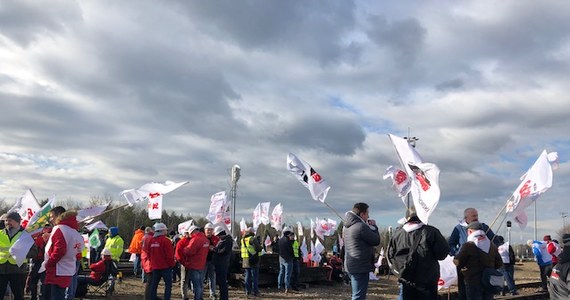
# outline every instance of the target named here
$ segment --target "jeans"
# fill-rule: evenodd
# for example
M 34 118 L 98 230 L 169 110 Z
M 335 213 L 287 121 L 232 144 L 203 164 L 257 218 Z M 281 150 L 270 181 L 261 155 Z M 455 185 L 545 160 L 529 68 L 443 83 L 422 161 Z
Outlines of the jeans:
M 220 300 L 229 300 L 227 279 L 229 267 L 229 260 L 228 263 L 224 264 L 215 264 L 215 270 L 217 283 L 219 286 Z
M 171 296 L 172 282 L 172 268 L 166 268 L 168 269 L 154 270 L 152 272 L 152 282 L 151 295 L 151 299 L 157 299 L 157 290 L 161 277 L 164 281 L 165 285 L 164 300 L 170 300 Z
M 65 298 L 66 292 L 66 288 L 60 287 L 57 285 L 53 284 L 49 284 L 44 286 L 43 294 L 46 300 L 60 300 Z
M 367 292 L 369 280 L 369 272 L 365 272 L 367 273 L 349 273 L 350 279 L 351 279 L 352 295 L 352 300 L 366 299 Z
M 514 265 L 510 265 L 504 264 L 504 269 L 500 269 L 500 270 L 504 277 L 507 284 L 508 291 L 511 293 L 515 293 L 516 291 L 516 287 L 514 281 Z
M 71 285 L 66 289 L 65 296 L 65 300 L 70 300 L 74 299 L 76 290 L 77 288 L 78 280 L 77 282 L 79 268 L 81 263 L 80 260 L 76 260 L 76 271 L 72 278 L 71 283 Z
M 206 263 L 206 267 L 205 274 L 206 278 L 208 278 L 209 286 L 210 298 L 214 298 L 216 293 L 216 276 L 215 267 L 212 261 Z
M 144 292 L 144 299 L 147 300 L 151 300 L 152 288 L 152 273 L 145 273 L 143 269 L 143 280 L 145 289 Z
M 486 292 L 482 288 L 481 284 L 471 284 L 465 283 L 465 287 L 466 299 L 469 300 L 492 300 L 494 296 L 492 293 Z
M 139 254 L 135 254 L 135 259 L 133 263 L 133 268 L 134 276 L 136 277 L 138 273 L 139 270 L 141 270 L 141 255 Z
M 244 269 L 245 273 L 245 284 L 246 294 L 249 295 L 253 294 L 254 295 L 259 295 L 258 281 L 259 275 L 259 268 L 260 267 L 256 266 L 255 267 L 247 268 Z
M 27 276 L 26 274 L 2 274 L 0 277 L 0 295 L 5 295 L 8 284 L 9 283 L 12 292 L 15 300 L 24 300 L 24 293 L 25 283 Z
M 293 267 L 293 261 L 291 260 L 286 260 L 281 257 L 279 257 L 280 268 L 278 278 L 278 288 L 280 289 L 284 288 L 287 289 L 291 289 L 291 278 Z
M 202 300 L 203 294 L 203 285 L 205 270 L 201 270 L 189 269 L 187 275 L 189 275 L 191 283 L 192 283 L 192 287 L 194 294 L 194 299 L 197 300 Z
M 294 258 L 293 260 L 293 264 L 291 280 L 291 285 L 293 289 L 298 289 L 300 275 L 301 273 L 300 267 L 301 268 L 300 262 L 298 258 Z

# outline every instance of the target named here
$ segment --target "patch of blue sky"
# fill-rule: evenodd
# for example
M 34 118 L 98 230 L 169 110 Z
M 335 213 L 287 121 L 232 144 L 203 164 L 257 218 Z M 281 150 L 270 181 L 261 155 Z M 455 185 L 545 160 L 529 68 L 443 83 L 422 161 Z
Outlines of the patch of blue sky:
M 348 111 L 354 113 L 358 115 L 363 115 L 357 108 L 351 105 L 344 101 L 339 97 L 335 96 L 331 96 L 330 98 L 329 96 L 329 104 L 334 107 L 340 109 Z
M 62 169 L 66 170 L 83 166 L 84 164 L 77 161 L 71 158 L 39 155 L 32 154 L 10 153 L 10 155 L 32 162 L 36 166 L 41 169 Z

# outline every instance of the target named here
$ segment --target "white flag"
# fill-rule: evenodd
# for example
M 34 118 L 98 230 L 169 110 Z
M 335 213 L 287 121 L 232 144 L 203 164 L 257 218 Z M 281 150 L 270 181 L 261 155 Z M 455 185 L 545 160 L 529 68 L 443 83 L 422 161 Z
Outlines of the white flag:
M 302 254 L 303 262 L 308 262 L 308 251 L 307 247 L 306 238 L 304 238 L 301 245 L 300 249 Z
M 92 222 L 94 217 L 101 215 L 107 208 L 109 204 L 109 203 L 101 205 L 89 207 L 89 208 L 82 209 L 77 212 L 77 221 L 80 222 L 88 223 Z
M 226 211 L 224 214 L 223 221 L 223 223 L 226 229 L 227 229 L 227 233 L 230 233 L 232 229 L 232 222 L 231 215 L 230 211 Z
M 163 195 L 159 194 L 155 196 L 151 196 L 148 200 L 148 206 L 147 204 L 148 212 L 148 216 L 150 220 L 154 220 L 161 219 L 162 212 L 163 208 Z
M 224 215 L 229 206 L 229 203 L 226 196 L 226 192 L 222 191 L 214 194 L 211 197 L 211 202 L 208 215 L 206 217 L 211 223 L 216 224 L 224 221 Z
M 340 253 L 340 251 L 344 246 L 344 241 L 340 233 L 338 236 L 339 251 Z
M 144 185 L 137 189 L 133 189 L 125 190 L 120 193 L 127 201 L 130 207 L 137 202 L 145 201 L 149 201 L 153 198 L 166 194 L 175 190 L 183 185 L 188 183 L 188 181 L 181 182 L 177 183 L 171 181 L 167 181 L 164 183 L 158 183 L 152 182 Z
M 277 230 L 280 231 L 282 230 L 282 223 L 283 225 L 282 218 L 283 210 L 282 205 L 280 202 L 279 204 L 275 206 L 272 212 L 271 217 L 271 226 Z
M 425 163 L 417 151 L 404 139 L 389 133 L 389 137 L 396 151 L 398 157 L 402 166 L 406 172 L 412 183 L 411 188 L 411 192 L 418 217 L 423 223 L 428 224 L 429 217 L 435 209 L 439 201 L 440 196 L 439 179 L 440 170 L 434 163 Z
M 261 203 L 258 203 L 255 209 L 254 209 L 252 218 L 253 222 L 253 227 L 255 232 L 261 223 Z
M 315 224 L 313 220 L 311 218 L 310 223 L 310 233 L 311 241 L 314 237 L 314 234 Z
M 410 179 L 405 171 L 399 168 L 393 166 L 389 166 L 386 170 L 383 179 L 385 180 L 389 178 L 391 179 L 394 190 L 398 193 L 398 197 L 401 197 L 403 201 L 404 198 L 409 192 L 411 188 L 411 183 Z
M 86 226 L 85 227 L 88 231 L 92 231 L 96 229 L 101 229 L 108 230 L 108 227 L 100 220 L 98 221 L 93 223 Z
M 244 234 L 247 229 L 247 225 L 245 220 L 242 216 L 242 218 L 240 222 L 240 231 L 242 235 Z
M 297 224 L 297 229 L 298 233 L 297 235 L 300 239 L 300 237 L 305 235 L 304 234 L 303 228 L 301 222 L 298 221 Z
M 382 266 L 382 264 L 384 257 L 384 250 L 382 247 L 377 262 L 373 265 L 377 268 L 381 266 Z
M 264 203 L 260 203 L 260 222 L 264 224 L 265 225 L 269 224 L 270 220 L 269 214 L 270 206 L 270 202 L 262 202 Z
M 292 173 L 310 192 L 313 199 L 324 203 L 330 187 L 322 177 L 306 162 L 291 153 L 289 153 L 287 157 L 287 167 L 288 171 Z
M 21 220 L 20 224 L 24 229 L 28 223 L 31 218 L 40 208 L 36 198 L 30 188 L 24 192 L 24 194 L 16 201 L 15 205 L 6 213 L 17 212 L 21 216 Z
M 521 182 L 507 203 L 506 212 L 515 214 L 515 220 L 523 230 L 526 227 L 528 219 L 524 210 L 540 197 L 539 196 L 548 190 L 552 186 L 553 178 L 553 164 L 557 164 L 558 157 L 556 152 L 548 153 L 544 150 L 528 171 L 520 178 Z
M 187 232 L 191 225 L 192 226 L 194 222 L 192 219 L 181 223 L 177 225 L 178 233 L 180 233 Z
M 449 255 L 443 260 L 439 261 L 440 269 L 440 278 L 438 282 L 438 290 L 444 288 L 448 288 L 452 285 L 457 283 L 457 268 L 453 261 L 453 257 Z
M 321 259 L 320 252 L 317 252 L 316 247 L 316 243 L 314 242 L 312 243 L 311 252 L 311 261 L 318 263 L 319 263 Z M 315 241 L 320 243 L 318 239 Z
M 271 246 L 271 242 L 272 243 L 269 235 L 267 235 L 265 240 L 264 243 L 266 247 L 267 247 Z

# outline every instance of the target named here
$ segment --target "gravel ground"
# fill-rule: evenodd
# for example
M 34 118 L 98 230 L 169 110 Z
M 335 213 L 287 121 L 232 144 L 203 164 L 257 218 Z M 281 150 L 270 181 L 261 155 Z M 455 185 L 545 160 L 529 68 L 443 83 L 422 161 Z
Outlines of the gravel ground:
M 333 284 L 324 283 L 320 284 L 311 284 L 300 292 L 291 294 L 286 294 L 273 287 L 264 287 L 260 288 L 261 296 L 255 299 L 269 299 L 273 300 L 282 299 L 306 299 L 315 300 L 324 299 L 328 300 L 333 299 L 350 299 L 350 287 L 343 284 Z M 396 277 L 394 276 L 383 276 L 377 281 L 371 281 L 368 294 L 368 299 L 396 299 L 398 291 Z M 144 287 L 140 280 L 132 277 L 128 277 L 117 283 L 116 293 L 112 299 L 142 299 L 144 292 Z M 539 281 L 539 272 L 536 263 L 532 262 L 515 265 L 515 275 L 516 283 L 526 283 Z M 230 299 L 245 299 L 245 295 L 244 290 L 230 287 Z M 172 292 L 172 299 L 181 299 L 179 283 L 175 283 Z M 520 291 L 524 294 L 532 293 L 537 289 L 527 288 Z M 163 294 L 164 288 L 162 284 L 159 288 L 159 297 Z M 205 291 L 204 299 L 208 299 L 208 290 Z M 443 291 L 439 293 L 443 295 L 448 291 Z M 457 291 L 453 287 L 450 291 Z

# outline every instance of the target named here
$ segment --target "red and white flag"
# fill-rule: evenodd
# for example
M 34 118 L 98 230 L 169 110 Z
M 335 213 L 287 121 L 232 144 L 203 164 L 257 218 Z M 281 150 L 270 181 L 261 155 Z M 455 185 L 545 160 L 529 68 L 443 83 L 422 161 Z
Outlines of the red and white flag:
M 224 215 L 227 210 L 229 206 L 229 202 L 227 199 L 225 190 L 220 192 L 216 193 L 211 196 L 211 202 L 208 215 L 205 217 L 213 224 L 220 223 L 224 221 Z
M 287 170 L 291 173 L 309 190 L 311 195 L 313 199 L 324 203 L 330 187 L 326 182 L 308 163 L 294 155 L 293 153 L 289 153 L 287 157 Z
M 328 218 L 322 219 L 316 218 L 315 222 L 316 226 L 315 231 L 316 234 L 319 238 L 324 239 L 324 236 L 330 236 L 334 234 L 336 230 L 337 226 L 337 222 L 335 220 L 329 219 Z
M 283 208 L 281 203 L 279 203 L 279 204 L 275 206 L 272 212 L 271 217 L 271 226 L 277 230 L 280 231 L 282 230 L 283 221 L 282 220 Z
M 456 284 L 458 279 L 457 274 L 457 268 L 453 261 L 453 257 L 448 255 L 444 260 L 439 261 L 440 269 L 440 278 L 438 281 L 438 290 L 445 288 L 450 288 L 452 284 Z
M 308 251 L 307 247 L 306 238 L 303 239 L 303 240 L 300 248 L 303 260 L 304 263 L 308 262 Z
M 29 221 L 34 214 L 41 208 L 38 203 L 36 198 L 30 188 L 24 192 L 24 193 L 21 197 L 17 199 L 15 205 L 6 213 L 17 212 L 21 216 L 21 220 L 20 225 L 25 229 Z
M 240 231 L 242 235 L 242 237 L 247 229 L 247 225 L 245 220 L 242 216 L 242 218 L 240 222 Z
M 440 196 L 439 179 L 440 170 L 434 163 L 425 163 L 417 151 L 404 139 L 389 133 L 389 137 L 395 149 L 401 164 L 411 182 L 411 189 L 410 189 L 418 217 L 424 223 L 428 225 L 429 217 L 435 209 L 439 201 Z
M 260 224 L 265 224 L 265 225 L 269 224 L 269 214 L 270 202 L 262 202 L 264 203 L 259 203 L 256 207 L 253 212 L 253 227 L 256 231 Z
M 265 240 L 264 242 L 264 246 L 265 244 L 266 248 L 270 246 L 271 246 L 271 239 L 269 235 L 267 235 Z
M 101 205 L 95 206 L 94 206 L 79 210 L 77 214 L 76 218 L 78 222 L 83 222 L 87 224 L 93 221 L 94 218 L 102 214 L 107 208 L 110 203 L 109 203 Z
M 411 188 L 411 181 L 406 172 L 399 168 L 393 166 L 389 166 L 386 170 L 383 179 L 385 180 L 389 178 L 392 180 L 392 185 L 394 189 L 398 194 L 398 197 L 401 197 L 403 201 L 404 198 L 409 192 Z
M 301 236 L 304 236 L 303 228 L 301 223 L 299 220 L 297 223 L 297 230 L 298 232 L 297 235 L 299 239 Z
M 130 206 L 133 206 L 136 202 L 147 201 L 148 215 L 151 220 L 157 219 L 161 219 L 162 209 L 162 197 L 163 195 L 173 191 L 183 185 L 188 183 L 188 181 L 180 182 L 178 183 L 170 181 L 166 181 L 164 184 L 152 182 L 144 185 L 137 189 L 123 190 L 120 195 L 124 196 Z
M 528 219 L 524 210 L 540 197 L 545 192 L 552 186 L 553 178 L 553 169 L 557 168 L 558 162 L 558 156 L 556 152 L 547 153 L 545 149 L 528 171 L 520 178 L 521 182 L 507 202 L 506 212 L 511 213 L 515 216 L 515 220 L 523 230 L 526 227 Z

